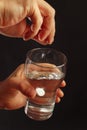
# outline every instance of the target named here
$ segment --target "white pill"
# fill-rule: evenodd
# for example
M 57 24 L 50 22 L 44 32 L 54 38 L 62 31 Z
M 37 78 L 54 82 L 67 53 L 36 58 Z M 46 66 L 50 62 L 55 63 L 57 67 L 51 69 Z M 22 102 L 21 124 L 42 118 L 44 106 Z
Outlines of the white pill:
M 36 92 L 38 96 L 44 96 L 45 94 L 45 92 L 43 88 L 36 88 Z

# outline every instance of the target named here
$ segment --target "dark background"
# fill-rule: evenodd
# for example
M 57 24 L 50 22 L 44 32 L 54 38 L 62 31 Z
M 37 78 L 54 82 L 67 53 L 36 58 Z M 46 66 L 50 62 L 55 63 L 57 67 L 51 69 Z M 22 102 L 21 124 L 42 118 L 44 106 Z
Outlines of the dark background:
M 66 1 L 60 0 L 51 0 L 47 1 L 56 9 L 56 33 L 55 40 L 54 44 L 49 47 L 51 47 L 61 51 L 65 53 L 68 59 L 67 70 L 67 74 L 65 79 L 67 83 L 66 87 L 63 90 L 65 94 L 64 98 L 62 100 L 58 105 L 57 103 L 53 115 L 49 120 L 40 122 L 29 119 L 24 113 L 24 108 L 22 108 L 18 110 L 10 111 L 0 110 L 0 130 L 36 130 L 34 129 L 41 130 L 46 130 L 50 129 L 61 130 L 87 130 L 87 112 L 86 114 L 87 108 L 86 106 L 87 102 L 87 81 L 86 83 L 87 78 L 86 75 L 87 71 L 86 66 L 87 68 L 87 46 L 86 48 L 87 40 L 87 15 L 86 0 L 81 1 L 77 0 L 64 0 Z M 30 49 L 38 47 L 42 47 L 42 46 L 32 40 L 25 42 L 21 39 L 7 38 L 9 37 L 0 36 L 0 80 L 2 80 L 9 76 L 16 68 L 16 67 L 22 63 L 24 63 L 27 51 Z

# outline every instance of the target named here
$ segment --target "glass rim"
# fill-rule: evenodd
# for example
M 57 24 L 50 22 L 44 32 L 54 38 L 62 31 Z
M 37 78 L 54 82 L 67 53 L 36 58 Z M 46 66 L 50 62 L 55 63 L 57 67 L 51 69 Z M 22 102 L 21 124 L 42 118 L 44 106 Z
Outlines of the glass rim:
M 27 52 L 26 57 L 29 58 L 29 59 L 31 62 L 33 64 L 40 67 L 47 68 L 52 68 L 55 69 L 53 68 L 58 67 L 60 68 L 66 65 L 67 63 L 67 58 L 65 54 L 64 53 L 53 48 L 47 48 L 49 47 L 45 48 L 36 48 L 32 49 Z M 64 63 L 60 65 L 56 65 L 55 67 L 50 67 L 43 66 L 38 64 L 38 62 L 33 62 L 35 61 L 31 60 L 31 56 L 33 51 L 38 50 L 46 50 L 44 49 L 52 50 L 60 54 L 64 57 Z M 30 53 L 31 55 L 29 55 Z M 48 63 L 47 61 L 46 63 Z

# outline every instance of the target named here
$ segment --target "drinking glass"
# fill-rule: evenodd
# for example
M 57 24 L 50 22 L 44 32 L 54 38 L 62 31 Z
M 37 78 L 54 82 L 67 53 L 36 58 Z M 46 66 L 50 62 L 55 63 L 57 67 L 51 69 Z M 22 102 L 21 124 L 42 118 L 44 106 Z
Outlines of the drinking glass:
M 36 92 L 36 97 L 32 99 L 33 98 L 29 98 L 27 101 L 25 108 L 25 113 L 28 117 L 33 119 L 35 120 L 39 120 L 39 121 L 48 119 L 52 116 L 54 109 L 55 105 L 56 91 L 57 89 L 60 85 L 65 76 L 66 72 L 66 67 L 67 59 L 65 55 L 61 52 L 51 48 L 37 48 L 30 50 L 27 54 L 27 55 L 25 63 L 25 75 L 30 84 L 35 88 Z

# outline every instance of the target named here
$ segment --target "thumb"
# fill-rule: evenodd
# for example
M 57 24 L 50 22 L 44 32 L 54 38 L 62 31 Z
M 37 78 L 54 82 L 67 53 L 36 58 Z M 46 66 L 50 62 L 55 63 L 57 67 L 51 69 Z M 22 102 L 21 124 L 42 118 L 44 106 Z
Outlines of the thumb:
M 7 79 L 9 80 L 8 83 L 9 87 L 14 88 L 14 89 L 19 91 L 23 94 L 28 97 L 33 98 L 36 96 L 36 92 L 33 86 L 30 85 L 32 84 L 28 83 L 30 82 L 25 79 L 21 79 L 17 77 L 15 77 L 11 79 Z

